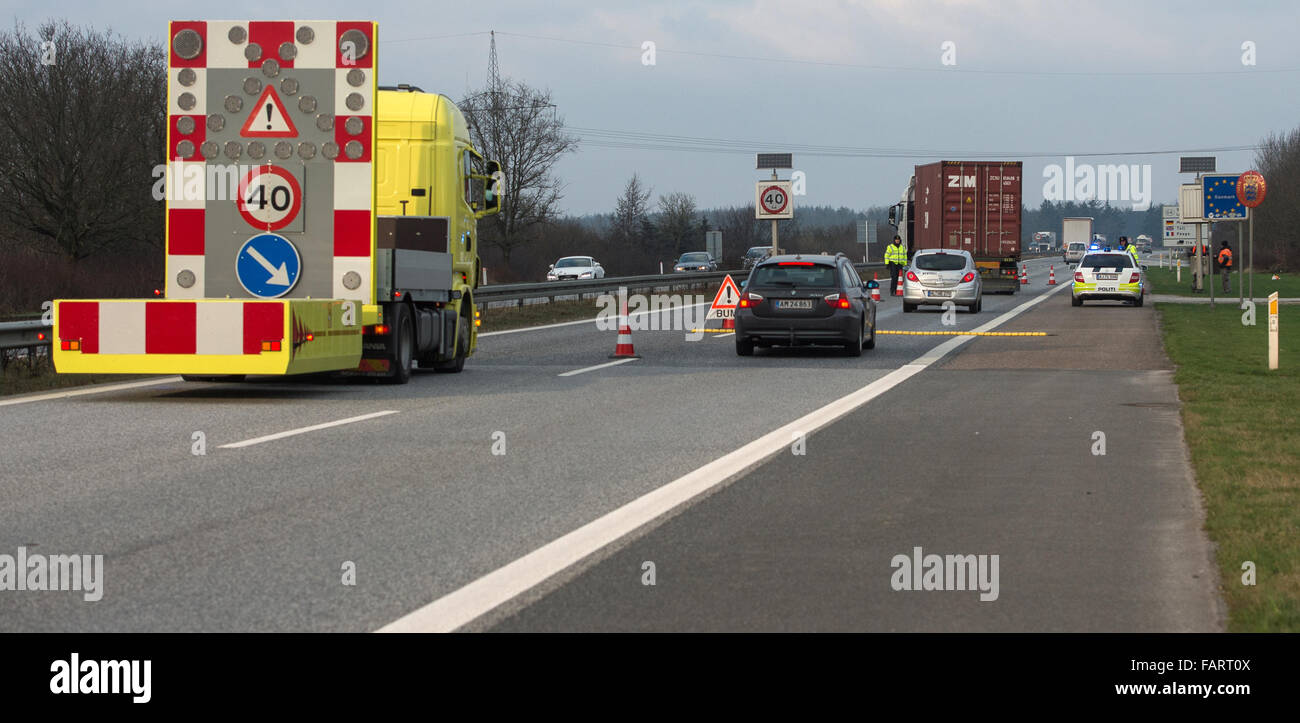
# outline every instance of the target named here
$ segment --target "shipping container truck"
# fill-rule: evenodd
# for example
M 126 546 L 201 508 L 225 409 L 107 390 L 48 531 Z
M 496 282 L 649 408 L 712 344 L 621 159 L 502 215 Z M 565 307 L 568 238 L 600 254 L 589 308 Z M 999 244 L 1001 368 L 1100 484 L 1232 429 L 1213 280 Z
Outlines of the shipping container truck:
M 443 372 L 459 372 L 476 347 L 477 320 L 473 299 L 480 273 L 477 220 L 499 211 L 499 164 L 484 159 L 472 145 L 463 113 L 447 98 L 408 86 L 381 88 L 376 83 L 377 24 L 367 21 L 180 21 L 169 24 L 167 104 L 165 282 L 156 299 L 55 300 L 53 360 L 60 373 L 180 374 L 188 380 L 237 380 L 246 375 L 284 375 L 347 370 L 404 384 L 415 363 Z
M 1022 163 L 1018 161 L 941 161 L 916 167 L 899 203 L 890 209 L 889 222 L 895 227 L 910 255 L 919 249 L 941 248 L 966 250 L 971 253 L 982 278 L 984 290 L 1017 293 L 1020 287 L 1017 266 L 1021 258 L 1022 180 Z

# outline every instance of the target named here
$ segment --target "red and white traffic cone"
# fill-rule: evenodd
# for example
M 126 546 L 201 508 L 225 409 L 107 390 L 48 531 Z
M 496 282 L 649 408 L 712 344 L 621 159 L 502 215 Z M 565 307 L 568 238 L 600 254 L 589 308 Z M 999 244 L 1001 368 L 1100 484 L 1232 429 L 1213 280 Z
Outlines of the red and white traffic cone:
M 881 298 L 879 290 L 878 277 L 878 273 L 873 271 L 873 279 L 876 283 L 875 287 L 871 289 L 871 300 L 879 302 Z
M 1049 285 L 1056 285 L 1056 282 L 1054 274 L 1054 265 L 1049 266 L 1049 279 L 1047 283 Z
M 904 277 L 902 272 L 900 272 L 894 293 L 894 297 L 900 297 L 904 296 L 903 290 L 904 282 Z
M 1023 285 L 1028 285 L 1029 281 L 1027 273 L 1027 264 L 1022 264 L 1020 283 Z
M 609 358 L 639 358 L 634 349 L 631 337 L 630 325 L 628 324 L 626 301 L 621 304 L 621 311 L 620 324 L 615 351 Z

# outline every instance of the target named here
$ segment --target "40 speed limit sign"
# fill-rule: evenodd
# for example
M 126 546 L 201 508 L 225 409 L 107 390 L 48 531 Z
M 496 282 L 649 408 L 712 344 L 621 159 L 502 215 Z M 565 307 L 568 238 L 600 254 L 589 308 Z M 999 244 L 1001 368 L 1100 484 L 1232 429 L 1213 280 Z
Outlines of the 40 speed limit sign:
M 295 226 L 291 230 L 300 230 L 301 224 L 295 224 L 302 206 L 302 189 L 299 180 L 288 170 L 282 167 L 268 164 L 254 167 L 245 174 L 239 185 L 236 204 L 240 214 L 249 225 L 260 230 L 273 231 Z
M 764 181 L 756 184 L 756 218 L 760 220 L 793 219 L 793 206 L 791 190 L 792 185 L 791 181 Z

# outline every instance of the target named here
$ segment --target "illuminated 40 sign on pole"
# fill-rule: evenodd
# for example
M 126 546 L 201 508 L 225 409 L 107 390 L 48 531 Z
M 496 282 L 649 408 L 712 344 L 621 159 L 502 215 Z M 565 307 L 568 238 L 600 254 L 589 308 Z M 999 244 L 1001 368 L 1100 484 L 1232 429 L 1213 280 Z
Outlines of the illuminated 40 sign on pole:
M 756 219 L 763 220 L 793 219 L 792 185 L 791 181 L 763 181 L 756 184 Z

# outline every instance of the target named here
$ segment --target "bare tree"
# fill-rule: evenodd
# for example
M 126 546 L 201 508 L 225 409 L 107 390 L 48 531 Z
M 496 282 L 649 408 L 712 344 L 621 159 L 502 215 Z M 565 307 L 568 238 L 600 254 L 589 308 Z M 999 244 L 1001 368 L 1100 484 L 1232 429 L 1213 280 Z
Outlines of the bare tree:
M 119 249 L 136 244 L 160 245 L 163 228 L 162 204 L 153 199 L 154 167 L 163 161 L 166 121 L 165 88 L 165 56 L 162 48 L 72 26 L 65 21 L 42 24 L 34 36 L 21 25 L 0 34 L 0 127 L 7 141 L 0 157 L 0 220 L 35 240 L 37 249 L 58 253 L 76 262 L 109 248 Z
M 647 241 L 643 235 L 644 223 L 649 214 L 649 199 L 653 191 L 642 184 L 635 172 L 625 185 L 623 193 L 617 200 L 611 231 L 612 239 L 616 244 L 629 245 Z
M 1255 211 L 1255 225 L 1256 269 L 1268 269 L 1296 271 L 1300 263 L 1300 190 L 1300 127 L 1286 133 L 1272 134 L 1262 140 L 1256 158 L 1258 169 L 1267 181 L 1267 192 L 1265 200 Z M 1237 249 L 1237 257 L 1242 258 L 1241 250 Z
M 685 246 L 694 238 L 696 228 L 695 223 L 697 208 L 693 195 L 683 192 L 673 192 L 658 198 L 659 215 L 658 226 L 666 250 L 675 255 L 679 255 L 685 250 Z M 702 237 L 698 242 L 703 243 Z
M 565 133 L 563 119 L 556 115 L 550 92 L 532 88 L 521 81 L 501 80 L 500 87 L 471 94 L 459 103 L 467 119 L 474 144 L 485 157 L 500 162 L 504 177 L 501 213 L 491 217 L 484 240 L 499 248 L 507 265 L 514 249 L 539 238 L 538 227 L 555 221 L 558 216 L 563 184 L 553 173 L 554 166 L 563 155 L 577 149 L 577 139 Z

